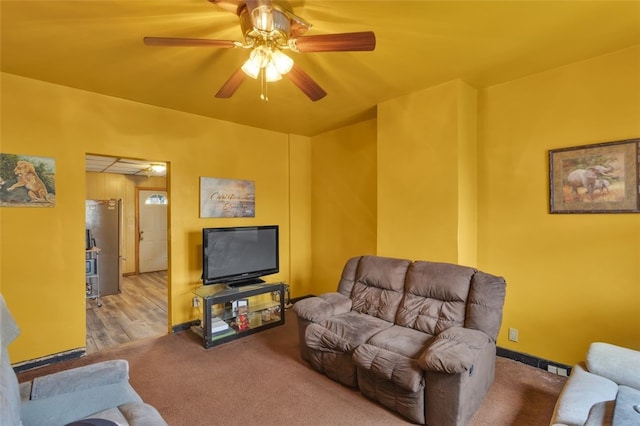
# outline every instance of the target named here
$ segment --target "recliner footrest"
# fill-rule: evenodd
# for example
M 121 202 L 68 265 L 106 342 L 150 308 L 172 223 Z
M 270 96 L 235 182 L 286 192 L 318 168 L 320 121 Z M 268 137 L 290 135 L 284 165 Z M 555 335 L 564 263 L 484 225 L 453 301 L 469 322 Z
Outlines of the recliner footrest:
M 390 381 L 401 388 L 411 392 L 416 392 L 424 386 L 423 371 L 417 364 L 417 360 L 409 358 L 394 352 L 369 344 L 362 344 L 354 351 L 353 360 L 356 366 L 369 371 L 373 374 L 383 379 Z

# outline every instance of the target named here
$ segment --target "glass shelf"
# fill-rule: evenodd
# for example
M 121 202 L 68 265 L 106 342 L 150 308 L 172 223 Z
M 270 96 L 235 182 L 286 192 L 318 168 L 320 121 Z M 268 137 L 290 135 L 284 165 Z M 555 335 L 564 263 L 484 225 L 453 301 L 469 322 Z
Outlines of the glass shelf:
M 200 325 L 192 327 L 193 331 L 203 339 L 204 348 L 208 348 L 280 325 L 284 325 L 284 283 L 261 283 L 236 287 L 232 287 L 221 284 L 208 285 L 197 288 L 194 292 L 202 301 L 202 317 Z

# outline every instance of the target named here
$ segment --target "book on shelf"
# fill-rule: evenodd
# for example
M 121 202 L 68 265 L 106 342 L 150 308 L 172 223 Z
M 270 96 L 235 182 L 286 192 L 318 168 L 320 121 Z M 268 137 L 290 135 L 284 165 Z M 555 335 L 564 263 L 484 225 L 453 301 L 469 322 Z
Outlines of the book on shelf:
M 212 318 L 211 325 L 211 333 L 214 333 L 222 331 L 229 329 L 229 325 L 226 322 L 219 318 Z

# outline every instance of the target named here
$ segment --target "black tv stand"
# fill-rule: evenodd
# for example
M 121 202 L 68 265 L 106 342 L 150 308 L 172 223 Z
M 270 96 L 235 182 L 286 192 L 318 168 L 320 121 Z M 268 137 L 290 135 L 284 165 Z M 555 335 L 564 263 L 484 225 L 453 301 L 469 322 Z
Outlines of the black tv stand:
M 208 348 L 255 333 L 284 324 L 285 319 L 284 292 L 284 283 L 266 283 L 233 287 L 226 285 L 203 285 L 194 292 L 199 301 L 198 305 L 202 307 L 200 324 L 192 327 L 193 331 L 202 338 L 204 347 Z

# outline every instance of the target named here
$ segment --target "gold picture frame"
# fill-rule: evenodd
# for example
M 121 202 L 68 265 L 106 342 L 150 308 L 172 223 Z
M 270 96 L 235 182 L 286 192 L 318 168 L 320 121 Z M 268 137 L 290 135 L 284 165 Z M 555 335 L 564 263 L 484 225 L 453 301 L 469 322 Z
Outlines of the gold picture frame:
M 639 168 L 640 138 L 549 150 L 550 213 L 640 213 L 640 183 Z

